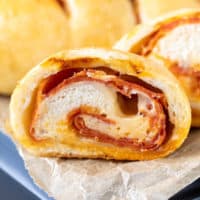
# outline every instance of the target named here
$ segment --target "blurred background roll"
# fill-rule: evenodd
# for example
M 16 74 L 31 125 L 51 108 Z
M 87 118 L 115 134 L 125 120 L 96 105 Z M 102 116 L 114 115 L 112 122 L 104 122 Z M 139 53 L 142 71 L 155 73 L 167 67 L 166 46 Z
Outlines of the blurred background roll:
M 200 2 L 196 0 L 111 0 L 26 0 L 0 0 L 0 64 L 0 94 L 10 95 L 17 83 L 31 68 L 46 57 L 61 50 L 85 47 L 104 47 L 109 48 L 126 33 L 130 31 L 136 24 L 146 22 L 162 14 L 182 8 L 195 8 L 200 7 Z
M 186 8 L 200 8 L 200 1 L 198 0 L 135 0 L 136 8 L 138 15 L 138 19 L 141 23 L 145 23 L 161 15 L 169 13 L 179 9 Z
M 10 94 L 16 85 L 17 81 L 22 78 L 27 71 L 47 56 L 58 51 L 71 48 L 76 48 L 86 46 L 93 46 L 110 47 L 124 34 L 132 28 L 135 23 L 135 16 L 133 15 L 131 2 L 127 0 L 72 0 L 67 1 L 45 0 L 2 0 L 0 3 L 0 54 L 0 94 Z

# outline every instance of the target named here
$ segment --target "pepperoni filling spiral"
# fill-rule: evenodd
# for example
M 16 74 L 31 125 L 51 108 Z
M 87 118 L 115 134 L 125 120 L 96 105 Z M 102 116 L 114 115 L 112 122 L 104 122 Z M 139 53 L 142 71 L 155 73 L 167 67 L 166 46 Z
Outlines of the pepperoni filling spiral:
M 136 149 L 141 151 L 154 150 L 160 147 L 165 141 L 167 137 L 167 130 L 168 118 L 166 113 L 167 107 L 166 99 L 163 93 L 158 89 L 133 76 L 122 75 L 105 67 L 87 69 L 79 68 L 64 70 L 48 77 L 42 81 L 37 90 L 35 108 L 33 112 L 30 127 L 30 136 L 36 140 L 43 140 L 49 138 L 48 132 L 55 132 L 53 128 L 47 128 L 48 111 L 58 109 L 57 112 L 64 113 L 62 120 L 65 126 L 75 134 L 75 136 L 84 141 L 90 141 L 106 145 L 112 145 L 124 148 Z M 59 99 L 62 103 L 63 109 L 57 108 L 55 102 Z M 82 90 L 86 91 L 83 96 L 79 95 L 77 99 L 73 96 L 80 94 Z M 50 108 L 50 103 L 55 106 Z M 41 133 L 44 137 L 39 137 Z M 57 116 L 56 111 L 53 115 Z M 69 99 L 65 97 L 69 95 Z M 52 122 L 50 127 L 53 127 Z M 68 134 L 66 131 L 64 134 Z

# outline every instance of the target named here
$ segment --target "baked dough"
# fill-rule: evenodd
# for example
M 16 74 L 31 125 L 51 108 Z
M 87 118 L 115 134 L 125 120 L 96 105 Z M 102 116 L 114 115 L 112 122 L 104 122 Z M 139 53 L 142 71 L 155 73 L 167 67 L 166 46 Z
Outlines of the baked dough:
M 191 9 L 179 11 L 174 13 L 160 18 L 149 24 L 141 25 L 137 27 L 121 39 L 115 46 L 116 49 L 124 50 L 141 55 L 145 56 L 162 63 L 170 69 L 176 76 L 179 80 L 181 84 L 184 88 L 189 98 L 192 109 L 192 126 L 200 126 L 200 86 L 199 82 L 200 76 L 200 58 L 199 54 L 200 50 L 200 9 Z
M 198 0 L 135 0 L 136 2 L 136 8 L 138 15 L 139 20 L 141 23 L 145 23 L 150 21 L 160 16 L 168 13 L 173 12 L 180 9 L 189 8 L 200 8 L 200 1 Z
M 64 3 L 60 5 L 57 0 L 3 0 L 0 4 L 0 74 L 0 94 L 10 94 L 16 85 L 17 81 L 23 77 L 28 70 L 29 70 L 39 62 L 46 57 L 61 50 L 86 46 L 91 46 L 110 47 L 124 34 L 131 29 L 135 22 L 135 17 L 133 13 L 131 3 L 127 0 L 89 0 L 68 0 Z
M 99 49 L 82 49 L 62 52 L 50 57 L 34 68 L 20 81 L 11 98 L 10 109 L 10 121 L 13 132 L 14 139 L 30 152 L 40 156 L 72 157 L 89 158 L 100 158 L 122 160 L 148 160 L 166 156 L 179 148 L 186 138 L 189 131 L 191 120 L 191 112 L 188 99 L 182 90 L 174 76 L 165 68 L 136 55 L 125 53 L 119 51 Z
M 58 4 L 52 0 L 43 0 L 39 1 L 33 0 L 7 0 L 5 1 L 1 1 L 0 6 L 0 67 L 0 93 L 6 94 L 10 94 L 16 85 L 17 81 L 30 69 L 40 61 L 49 55 L 56 52 L 70 47 L 69 42 L 69 35 L 67 29 L 68 21 Z
M 136 23 L 135 14 L 133 10 L 131 2 L 128 0 L 67 0 L 63 0 L 66 4 L 65 3 L 67 13 L 70 20 L 70 30 L 72 35 L 71 40 L 72 44 L 72 48 L 89 47 L 112 47 L 113 44 L 122 37 L 122 35 L 131 30 Z

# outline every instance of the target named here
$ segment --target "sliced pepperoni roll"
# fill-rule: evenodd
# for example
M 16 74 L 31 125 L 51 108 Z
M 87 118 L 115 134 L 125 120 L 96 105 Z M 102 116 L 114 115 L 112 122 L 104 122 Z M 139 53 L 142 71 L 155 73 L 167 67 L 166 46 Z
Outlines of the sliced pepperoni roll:
M 151 23 L 144 25 L 136 27 L 133 31 L 129 33 L 120 40 L 115 46 L 115 48 L 127 51 L 148 57 L 152 59 L 162 63 L 172 71 L 178 79 L 181 84 L 185 90 L 189 98 L 192 109 L 192 125 L 199 127 L 200 125 L 200 9 L 190 9 L 186 10 L 182 10 L 166 16 L 162 17 Z
M 187 136 L 189 131 L 191 120 L 191 112 L 188 99 L 173 75 L 165 68 L 136 55 L 115 50 L 93 49 L 82 49 L 62 52 L 50 57 L 37 66 L 26 75 L 20 82 L 16 88 L 12 96 L 10 106 L 10 121 L 14 138 L 28 150 L 33 153 L 42 156 L 70 157 L 93 158 L 100 158 L 122 160 L 145 160 L 163 157 L 180 147 Z

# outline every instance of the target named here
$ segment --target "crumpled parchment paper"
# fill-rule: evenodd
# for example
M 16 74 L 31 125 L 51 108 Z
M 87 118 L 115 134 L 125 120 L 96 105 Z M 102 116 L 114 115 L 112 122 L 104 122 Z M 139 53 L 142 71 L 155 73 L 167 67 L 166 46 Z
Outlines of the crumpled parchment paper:
M 196 129 L 197 130 L 192 130 L 188 138 L 182 147 L 173 154 L 167 158 L 150 161 L 120 162 L 99 160 L 79 159 L 67 159 L 45 158 L 39 158 L 31 155 L 19 146 L 18 147 L 20 154 L 24 160 L 25 165 L 29 173 L 36 183 L 38 185 L 46 191 L 49 195 L 59 200 L 64 200 L 68 199 L 73 200 L 127 200 L 145 200 L 149 199 L 153 200 L 157 200 L 167 199 L 200 176 L 200 130 Z M 0 129 L 4 129 L 4 123 L 8 116 L 8 107 L 9 99 L 4 98 L 0 98 Z

